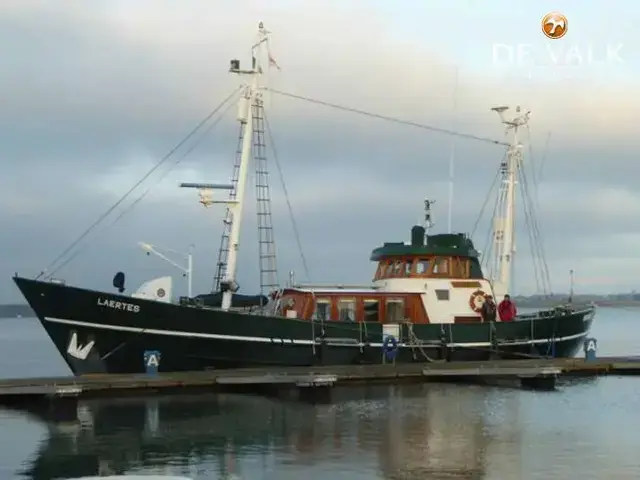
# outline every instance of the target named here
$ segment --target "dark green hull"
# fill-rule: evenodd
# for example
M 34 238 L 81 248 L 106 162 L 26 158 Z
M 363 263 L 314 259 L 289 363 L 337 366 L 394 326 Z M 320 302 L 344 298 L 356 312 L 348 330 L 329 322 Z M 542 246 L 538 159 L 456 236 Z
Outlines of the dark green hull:
M 382 350 L 383 324 L 373 323 L 316 322 L 175 305 L 16 277 L 15 281 L 64 359 L 75 374 L 96 373 L 136 373 L 145 371 L 145 352 L 155 351 L 160 353 L 159 370 L 164 371 L 186 371 L 213 368 L 234 368 L 256 366 L 299 366 L 323 364 L 379 363 L 389 361 Z M 454 361 L 463 361 L 534 356 L 572 357 L 579 351 L 590 329 L 595 312 L 594 306 L 577 311 L 571 310 L 546 311 L 508 323 L 482 324 L 401 324 L 395 362 L 423 362 L 444 358 Z

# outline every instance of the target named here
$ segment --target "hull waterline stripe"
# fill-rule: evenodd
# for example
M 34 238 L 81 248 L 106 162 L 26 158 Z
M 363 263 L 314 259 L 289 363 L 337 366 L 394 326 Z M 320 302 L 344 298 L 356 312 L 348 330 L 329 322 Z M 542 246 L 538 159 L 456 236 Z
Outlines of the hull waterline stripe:
M 50 317 L 44 317 L 45 320 L 54 323 L 79 326 L 89 328 L 144 334 L 192 338 L 214 339 L 219 340 L 251 342 L 255 343 L 307 345 L 319 344 L 313 340 L 299 339 L 288 339 L 277 337 L 262 337 L 242 336 L 195 332 L 153 329 L 96 323 Z M 562 337 L 527 340 L 519 340 L 507 342 L 498 342 L 502 346 L 514 346 L 543 344 L 554 341 L 560 342 L 578 339 L 586 336 L 588 331 L 580 333 Z M 447 344 L 448 347 L 461 347 L 465 348 L 492 347 L 492 342 L 473 342 L 451 343 Z M 441 344 L 412 344 L 400 343 L 399 347 L 412 348 L 438 348 Z M 358 342 L 352 343 L 332 343 L 329 338 L 326 345 L 346 347 L 361 347 L 366 345 Z M 369 343 L 373 347 L 382 347 L 383 343 Z

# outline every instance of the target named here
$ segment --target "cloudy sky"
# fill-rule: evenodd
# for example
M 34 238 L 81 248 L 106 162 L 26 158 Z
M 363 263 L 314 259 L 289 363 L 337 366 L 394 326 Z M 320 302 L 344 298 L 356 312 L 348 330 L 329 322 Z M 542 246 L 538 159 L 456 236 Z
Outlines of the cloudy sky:
M 0 8 L 0 80 L 4 94 L 0 114 L 0 225 L 0 302 L 22 300 L 9 278 L 15 271 L 32 277 L 51 262 L 237 86 L 239 80 L 227 73 L 229 58 L 245 62 L 259 20 L 272 32 L 271 48 L 282 70 L 270 70 L 265 81 L 273 89 L 502 141 L 504 131 L 491 107 L 502 104 L 532 109 L 526 163 L 537 178 L 538 215 L 554 291 L 567 291 L 569 269 L 575 269 L 577 289 L 591 293 L 638 289 L 640 229 L 640 203 L 637 124 L 640 39 L 629 2 L 608 2 L 606 10 L 576 1 L 526 2 L 463 0 L 416 2 L 405 0 L 284 1 L 4 0 Z M 315 282 L 368 283 L 374 270 L 368 259 L 370 250 L 385 241 L 407 240 L 411 225 L 421 220 L 424 197 L 435 199 L 434 213 L 437 230 L 447 230 L 449 163 L 453 137 L 348 113 L 273 94 L 267 100 L 269 119 L 311 278 Z M 195 243 L 195 290 L 210 289 L 221 229 L 222 209 L 200 207 L 195 192 L 176 188 L 179 181 L 229 181 L 238 128 L 233 107 L 193 152 L 169 171 L 171 159 L 123 203 L 124 208 L 150 187 L 150 193 L 110 228 L 120 209 L 81 244 L 82 252 L 55 275 L 73 283 L 108 289 L 114 271 L 124 270 L 133 289 L 146 278 L 175 270 L 158 259 L 145 256 L 136 244 L 139 240 L 182 251 Z M 503 154 L 503 147 L 470 139 L 456 138 L 453 230 L 472 231 Z M 306 278 L 276 169 L 272 168 L 274 221 L 282 280 L 292 268 L 300 281 Z M 241 247 L 240 284 L 250 291 L 256 287 L 257 259 L 255 211 L 251 189 Z M 532 293 L 535 288 L 524 220 L 518 223 L 516 293 Z M 569 32 L 562 40 L 548 40 L 540 33 L 541 16 L 557 9 L 569 18 Z M 486 246 L 487 213 L 473 236 L 479 250 Z

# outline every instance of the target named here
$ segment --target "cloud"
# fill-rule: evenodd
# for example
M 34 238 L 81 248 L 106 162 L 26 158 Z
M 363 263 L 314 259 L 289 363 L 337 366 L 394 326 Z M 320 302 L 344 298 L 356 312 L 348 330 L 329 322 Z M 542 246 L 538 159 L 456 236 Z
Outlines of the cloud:
M 640 105 L 634 77 L 612 74 L 610 79 L 584 64 L 550 80 L 542 73 L 492 64 L 492 44 L 516 38 L 486 33 L 477 7 L 465 13 L 458 4 L 439 9 L 424 5 L 410 15 L 380 2 L 231 2 L 223 8 L 207 2 L 125 2 L 43 2 L 6 1 L 0 11 L 0 74 L 7 97 L 0 115 L 3 173 L 0 180 L 1 249 L 15 252 L 0 271 L 5 277 L 14 270 L 37 272 L 117 199 L 237 86 L 237 79 L 227 73 L 230 58 L 248 62 L 248 47 L 259 19 L 273 32 L 271 48 L 283 70 L 269 72 L 266 81 L 270 88 L 386 115 L 503 141 L 504 130 L 489 108 L 497 104 L 522 105 L 533 110 L 530 130 L 522 138 L 532 141 L 534 155 L 525 162 L 540 174 L 539 211 L 552 271 L 565 273 L 572 264 L 594 271 L 593 276 L 620 276 L 625 264 L 601 259 L 635 256 L 630 239 L 640 232 L 632 220 L 639 209 L 634 114 Z M 451 137 L 271 94 L 267 98 L 268 116 L 313 277 L 320 281 L 368 281 L 373 268 L 367 261 L 370 250 L 382 242 L 407 238 L 410 225 L 421 220 L 423 197 L 438 198 L 435 212 L 439 228 L 445 228 Z M 149 273 L 147 257 L 140 258 L 134 242 L 145 240 L 176 248 L 198 239 L 198 280 L 204 289 L 214 266 L 222 211 L 203 211 L 192 193 L 175 187 L 183 180 L 228 181 L 238 134 L 232 108 L 212 133 L 158 185 L 153 183 L 165 170 L 161 169 L 138 191 L 154 186 L 144 200 L 66 270 L 76 282 L 107 281 L 117 254 L 140 281 Z M 471 230 L 505 148 L 461 138 L 456 139 L 454 228 Z M 272 189 L 283 269 L 301 270 L 285 201 L 279 188 Z M 455 30 L 466 38 L 443 45 L 440 26 L 425 30 L 419 15 L 458 14 Z M 243 243 L 247 253 L 240 268 L 249 279 L 257 253 L 251 250 L 252 232 Z M 0 291 L 0 301 L 18 298 L 8 281 Z M 634 38 L 630 32 L 620 39 L 627 45 L 631 64 Z M 452 117 L 456 68 L 458 73 L 456 120 Z M 519 259 L 527 261 L 527 247 L 519 239 Z M 254 211 L 247 206 L 247 231 L 251 233 Z M 514 12 L 518 21 L 525 22 L 529 11 Z M 277 185 L 277 171 L 272 166 L 271 179 Z M 615 241 L 617 248 L 596 248 Z

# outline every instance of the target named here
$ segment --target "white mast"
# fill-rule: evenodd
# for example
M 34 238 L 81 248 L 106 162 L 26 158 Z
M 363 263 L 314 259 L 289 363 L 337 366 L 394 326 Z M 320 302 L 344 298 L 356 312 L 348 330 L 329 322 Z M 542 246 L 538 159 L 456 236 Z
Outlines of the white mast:
M 229 247 L 224 278 L 220 286 L 223 293 L 221 308 L 226 311 L 231 307 L 233 294 L 238 291 L 239 287 L 236 279 L 237 261 L 245 191 L 248 174 L 248 165 L 252 158 L 253 135 L 253 106 L 262 94 L 260 90 L 260 78 L 263 73 L 260 54 L 265 49 L 270 63 L 275 64 L 268 50 L 268 32 L 260 21 L 258 31 L 257 40 L 252 47 L 252 61 L 250 69 L 241 69 L 239 60 L 231 59 L 229 72 L 249 77 L 249 81 L 243 86 L 243 90 L 238 103 L 238 120 L 243 126 L 243 137 L 240 162 L 234 199 L 222 200 L 213 200 L 212 196 L 213 190 L 233 190 L 233 184 L 183 183 L 179 185 L 184 188 L 197 188 L 200 192 L 200 202 L 206 207 L 219 203 L 227 205 L 230 211 L 229 223 L 231 224 L 229 236 Z
M 500 106 L 491 109 L 499 114 L 501 122 L 506 126 L 506 134 L 512 133 L 505 162 L 502 166 L 502 181 L 499 194 L 498 210 L 494 222 L 494 249 L 496 262 L 494 272 L 497 273 L 497 278 L 492 279 L 494 284 L 494 293 L 498 298 L 510 292 L 512 279 L 513 263 L 515 251 L 515 186 L 517 182 L 517 172 L 522 167 L 523 155 L 523 147 L 518 138 L 518 129 L 528 123 L 530 112 L 521 113 L 520 106 L 516 107 L 516 116 L 511 119 L 506 119 L 505 112 L 510 107 Z
M 238 119 L 244 126 L 244 132 L 236 191 L 235 202 L 229 206 L 231 226 L 229 237 L 229 249 L 225 274 L 225 278 L 221 285 L 224 291 L 221 307 L 225 311 L 231 307 L 233 295 L 239 288 L 236 278 L 238 252 L 239 248 L 240 230 L 243 212 L 243 203 L 248 174 L 248 165 L 251 159 L 253 138 L 253 111 L 252 107 L 259 95 L 260 78 L 263 72 L 261 62 L 261 54 L 263 49 L 268 47 L 268 32 L 260 21 L 258 31 L 257 41 L 252 47 L 252 60 L 251 69 L 247 70 L 240 69 L 240 60 L 230 60 L 230 72 L 249 77 L 249 81 L 245 86 L 238 105 Z

